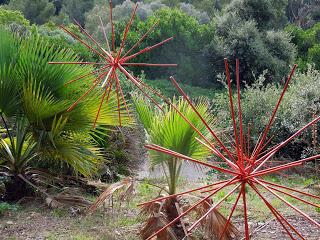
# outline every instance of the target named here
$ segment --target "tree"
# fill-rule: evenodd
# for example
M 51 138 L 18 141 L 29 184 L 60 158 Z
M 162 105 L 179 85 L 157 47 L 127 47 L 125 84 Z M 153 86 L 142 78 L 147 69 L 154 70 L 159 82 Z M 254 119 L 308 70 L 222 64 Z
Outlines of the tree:
M 287 10 L 287 14 L 290 22 L 295 24 L 299 27 L 305 28 L 310 27 L 316 23 L 317 21 L 317 15 L 320 11 L 320 1 L 318 0 L 289 0 L 288 3 Z
M 73 22 L 74 19 L 78 21 L 83 27 L 85 23 L 85 13 L 91 10 L 94 6 L 94 1 L 92 0 L 64 0 L 62 3 L 62 7 L 61 12 L 65 12 L 69 17 L 71 22 Z
M 286 21 L 285 8 L 288 2 L 285 0 L 234 0 L 226 7 L 225 14 L 224 18 L 232 18 L 235 16 L 241 20 L 248 21 L 252 20 L 256 22 L 259 30 L 263 30 L 278 29 L 282 27 L 286 24 L 287 20 Z
M 268 70 L 267 78 L 269 82 L 273 81 L 277 82 L 287 75 L 287 69 L 293 62 L 295 58 L 295 46 L 291 43 L 289 34 L 282 31 L 270 30 L 277 26 L 273 24 L 278 14 L 279 10 L 275 10 L 269 1 L 239 0 L 234 0 L 227 8 L 225 13 L 217 18 L 215 25 L 216 25 L 215 38 L 212 39 L 206 50 L 211 63 L 213 66 L 212 71 L 212 75 L 216 76 L 224 70 L 223 58 L 227 58 L 234 62 L 236 58 L 239 58 L 241 63 L 241 79 L 250 85 L 255 81 L 255 76 L 262 74 L 264 70 Z M 256 9 L 260 9 L 259 14 L 256 16 Z M 262 6 L 255 6 L 260 4 Z
M 42 24 L 46 23 L 54 14 L 55 12 L 55 7 L 53 3 L 48 1 L 49 0 L 11 0 L 9 4 L 8 3 L 8 8 L 13 10 L 17 10 L 21 11 L 24 15 L 31 23 Z

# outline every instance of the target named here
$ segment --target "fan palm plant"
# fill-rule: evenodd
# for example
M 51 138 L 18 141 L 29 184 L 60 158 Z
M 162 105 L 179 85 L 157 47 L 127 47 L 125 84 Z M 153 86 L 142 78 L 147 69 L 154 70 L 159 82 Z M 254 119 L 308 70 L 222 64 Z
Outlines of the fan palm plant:
M 203 145 L 196 140 L 197 134 L 191 126 L 171 107 L 165 107 L 163 111 L 156 109 L 155 110 L 150 107 L 142 97 L 136 97 L 134 102 L 139 118 L 143 124 L 148 134 L 149 139 L 147 140 L 151 143 L 156 144 L 183 154 L 189 154 L 188 156 L 196 157 L 200 159 L 205 159 L 211 154 Z M 158 165 L 162 167 L 165 174 L 168 185 L 168 194 L 176 194 L 177 181 L 179 179 L 182 162 L 177 158 L 168 157 L 164 154 L 154 151 L 150 151 L 150 157 L 151 165 L 154 166 Z M 174 103 L 177 107 L 179 111 L 183 113 L 191 122 L 197 128 L 206 136 L 209 132 L 188 105 L 186 101 L 173 99 Z M 211 125 L 213 122 L 213 118 L 209 113 L 208 104 L 203 100 L 198 102 L 197 107 L 198 111 L 204 115 Z
M 184 154 L 193 158 L 205 160 L 211 153 L 195 138 L 199 135 L 183 118 L 174 108 L 165 106 L 162 111 L 153 109 L 146 103 L 147 101 L 141 97 L 134 97 L 134 103 L 136 111 L 148 134 L 148 142 L 159 145 L 171 150 Z M 144 209 L 145 212 L 158 212 L 150 217 L 141 232 L 142 239 L 145 239 L 162 226 L 179 216 L 177 206 L 180 201 L 176 198 L 172 198 L 161 204 L 157 203 L 153 206 L 149 206 Z M 182 163 L 180 159 L 154 151 L 149 151 L 150 161 L 152 166 L 161 166 L 165 174 L 168 187 L 168 194 L 175 195 L 177 188 L 177 184 L 180 174 Z M 204 136 L 209 137 L 209 132 L 187 102 L 181 99 L 173 99 L 173 103 L 177 108 Z M 216 210 L 202 225 L 207 230 L 207 234 L 211 237 L 218 234 L 223 228 L 224 224 L 227 220 Z M 178 223 L 164 235 L 158 237 L 161 239 L 179 239 L 186 235 L 181 226 L 182 223 Z M 214 120 L 212 116 L 209 112 L 209 107 L 207 102 L 200 99 L 196 105 L 197 110 L 201 113 L 209 124 L 213 125 Z M 207 202 L 203 206 L 199 207 L 198 212 L 209 207 L 211 203 Z M 234 227 L 230 226 L 224 239 L 227 239 Z M 159 216 L 159 208 L 163 210 Z
M 60 49 L 55 46 L 51 46 L 48 42 L 38 37 L 32 37 L 21 39 L 4 30 L 0 30 L 0 47 L 1 51 L 0 62 L 0 116 L 7 130 L 10 139 L 15 135 L 15 131 L 11 131 L 8 127 L 13 126 L 14 118 L 26 117 L 28 124 L 28 130 L 31 134 L 32 138 L 37 144 L 36 151 L 41 154 L 38 163 L 47 160 L 47 167 L 55 163 L 60 162 L 69 169 L 86 176 L 93 174 L 102 160 L 101 151 L 95 143 L 92 125 L 95 120 L 96 113 L 100 106 L 100 102 L 96 100 L 100 93 L 99 90 L 94 91 L 71 111 L 67 110 L 79 96 L 83 95 L 95 78 L 87 73 L 94 71 L 93 66 L 63 65 L 49 65 L 48 61 L 79 61 L 78 57 L 70 50 Z M 113 126 L 118 125 L 118 104 L 114 93 L 112 93 L 109 100 L 101 110 L 98 123 L 102 126 Z M 67 85 L 67 83 L 84 75 L 89 75 L 75 84 Z M 130 120 L 123 116 L 122 125 L 130 125 Z M 120 110 L 124 112 L 123 103 Z

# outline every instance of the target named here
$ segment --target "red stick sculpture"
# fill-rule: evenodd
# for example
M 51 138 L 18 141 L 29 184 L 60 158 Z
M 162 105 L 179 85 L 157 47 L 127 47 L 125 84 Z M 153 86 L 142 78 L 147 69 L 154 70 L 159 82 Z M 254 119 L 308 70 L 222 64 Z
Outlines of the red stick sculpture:
M 150 32 L 152 32 L 158 23 L 157 21 L 126 53 L 123 53 L 129 31 L 137 10 L 138 4 L 134 6 L 131 16 L 124 31 L 121 43 L 118 49 L 116 49 L 115 40 L 115 33 L 112 9 L 112 0 L 109 1 L 111 32 L 111 46 L 109 42 L 102 19 L 99 17 L 101 26 L 106 43 L 106 49 L 100 44 L 75 20 L 76 25 L 80 28 L 81 32 L 91 41 L 87 42 L 63 26 L 60 26 L 64 31 L 101 58 L 100 62 L 49 62 L 49 64 L 72 64 L 100 66 L 98 69 L 87 74 L 81 76 L 66 83 L 66 85 L 70 84 L 91 75 L 96 77 L 88 91 L 81 96 L 75 103 L 71 105 L 68 111 L 70 111 L 96 87 L 102 87 L 105 91 L 102 96 L 101 100 L 94 124 L 94 128 L 97 122 L 104 102 L 108 102 L 110 94 L 113 88 L 115 90 L 118 104 L 118 120 L 121 127 L 121 101 L 125 106 L 125 110 L 130 118 L 128 107 L 120 84 L 118 73 L 124 74 L 129 81 L 135 86 L 148 98 L 153 102 L 161 109 L 161 107 L 147 92 L 151 89 L 126 70 L 125 67 L 136 66 L 161 67 L 176 67 L 178 64 L 164 64 L 142 63 L 128 62 L 138 56 L 161 46 L 172 40 L 172 37 L 164 40 L 157 44 L 145 48 L 131 55 L 129 55 L 133 50 L 137 48 Z
M 282 195 L 289 197 L 315 207 L 320 207 L 320 205 L 304 199 L 293 194 L 298 193 L 306 197 L 319 201 L 320 197 L 296 189 L 265 181 L 262 177 L 272 173 L 276 173 L 283 170 L 302 165 L 308 161 L 320 159 L 320 155 L 313 156 L 290 163 L 268 168 L 265 164 L 282 148 L 306 129 L 320 120 L 319 116 L 307 124 L 287 139 L 276 146 L 266 149 L 270 141 L 266 139 L 274 120 L 277 112 L 292 77 L 297 66 L 295 64 L 287 79 L 283 90 L 267 125 L 265 129 L 261 134 L 252 152 L 250 152 L 250 127 L 248 127 L 248 132 L 245 134 L 242 119 L 240 88 L 239 59 L 236 60 L 236 73 L 238 121 L 237 120 L 234 106 L 228 62 L 225 58 L 226 75 L 228 86 L 234 138 L 235 145 L 228 147 L 223 143 L 206 122 L 197 110 L 192 102 L 178 84 L 175 79 L 171 77 L 172 82 L 180 93 L 190 105 L 217 142 L 217 146 L 214 146 L 176 107 L 176 106 L 164 98 L 192 127 L 199 135 L 200 139 L 196 139 L 215 154 L 214 155 L 219 157 L 225 162 L 224 167 L 219 166 L 215 163 L 209 163 L 201 161 L 153 144 L 146 145 L 147 149 L 160 152 L 174 157 L 210 168 L 230 175 L 231 179 L 222 181 L 173 195 L 163 197 L 140 204 L 139 206 L 148 205 L 152 203 L 187 194 L 194 192 L 209 193 L 208 195 L 183 212 L 177 217 L 153 234 L 147 239 L 152 239 L 159 234 L 188 214 L 203 202 L 210 198 L 218 192 L 227 187 L 233 186 L 232 190 L 222 199 L 211 207 L 206 213 L 192 224 L 187 230 L 187 234 L 191 234 L 194 229 L 215 209 L 230 195 L 236 194 L 236 200 L 232 206 L 223 231 L 225 231 L 238 205 L 239 201 L 243 202 L 242 208 L 244 219 L 245 239 L 248 240 L 250 236 L 248 220 L 247 202 L 251 200 L 246 195 L 246 188 L 251 188 L 272 213 L 291 239 L 305 239 L 302 235 L 271 203 L 263 193 L 262 190 L 277 198 L 287 206 L 298 213 L 311 223 L 320 228 L 320 224 L 304 212 L 287 201 Z M 220 239 L 224 236 L 222 232 Z M 264 170 L 259 170 L 264 166 Z

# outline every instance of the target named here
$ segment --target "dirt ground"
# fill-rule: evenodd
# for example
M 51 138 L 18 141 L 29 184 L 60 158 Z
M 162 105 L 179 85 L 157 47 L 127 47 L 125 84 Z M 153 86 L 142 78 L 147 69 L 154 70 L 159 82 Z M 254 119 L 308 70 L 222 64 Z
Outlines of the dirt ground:
M 28 199 L 19 204 L 17 209 L 8 211 L 2 215 L 0 214 L 0 240 L 40 240 L 44 239 L 51 240 L 134 240 L 139 239 L 138 233 L 145 219 L 140 214 L 136 204 L 152 199 L 159 194 L 159 189 L 151 186 L 145 183 L 139 183 L 136 187 L 136 195 L 128 202 L 122 202 L 120 207 L 120 202 L 115 201 L 114 208 L 100 209 L 94 214 L 87 216 L 80 214 L 73 208 L 53 209 L 49 209 L 43 200 Z M 285 240 L 290 238 L 282 227 L 269 210 L 253 192 L 248 191 L 248 199 L 250 200 L 248 205 L 249 227 L 252 234 L 251 239 L 256 240 Z M 320 228 L 308 221 L 296 212 L 287 208 L 282 202 L 264 192 L 266 198 L 268 198 L 273 206 L 277 208 L 285 217 L 303 236 L 306 240 L 320 240 Z M 292 183 L 286 178 L 286 183 L 290 186 L 296 186 L 298 189 L 318 195 L 320 193 L 318 188 L 309 188 L 310 184 L 313 180 L 295 177 Z M 312 206 L 288 198 L 286 199 L 320 223 L 320 214 L 319 210 Z M 241 203 L 234 213 L 233 223 L 243 235 L 244 226 L 243 221 Z M 230 212 L 230 208 L 235 200 L 234 196 L 218 209 L 224 216 L 228 216 Z M 190 186 L 183 181 L 178 184 L 182 192 L 187 187 L 198 187 L 200 183 L 195 183 Z M 214 201 L 222 197 L 226 194 L 222 192 Z M 293 235 L 293 239 L 301 239 L 297 235 Z M 194 239 L 202 240 L 195 234 Z
M 123 208 L 109 213 L 98 213 L 92 216 L 84 217 L 78 214 L 73 215 L 71 209 L 65 210 L 50 210 L 40 202 L 30 202 L 26 205 L 22 205 L 23 209 L 17 211 L 6 213 L 5 216 L 0 217 L 0 239 L 7 240 L 40 240 L 44 239 L 53 240 L 89 240 L 93 239 L 110 240 L 122 239 L 127 240 L 139 239 L 137 234 L 141 224 L 136 218 L 139 213 L 131 210 L 129 212 Z M 279 239 L 280 240 L 290 239 L 275 219 L 269 218 L 268 220 L 256 222 L 249 222 L 252 233 L 251 239 L 258 240 Z M 287 220 L 308 240 L 320 240 L 320 229 L 315 225 L 311 224 L 303 218 L 294 215 L 292 216 L 287 216 Z M 243 221 L 240 218 L 235 220 L 235 225 L 241 230 Z M 312 217 L 320 223 L 320 214 L 313 214 Z M 255 232 L 258 228 L 259 231 Z M 300 238 L 293 236 L 297 239 Z

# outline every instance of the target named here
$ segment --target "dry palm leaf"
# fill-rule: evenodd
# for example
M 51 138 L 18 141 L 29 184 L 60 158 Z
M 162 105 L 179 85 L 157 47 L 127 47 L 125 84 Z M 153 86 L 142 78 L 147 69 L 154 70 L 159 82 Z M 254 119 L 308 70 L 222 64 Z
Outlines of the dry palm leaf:
M 200 222 L 201 226 L 204 228 L 206 236 L 210 239 L 215 239 L 228 240 L 232 239 L 239 234 L 239 233 L 236 227 L 230 222 L 225 230 L 224 229 L 227 220 L 218 210 L 214 209 L 204 220 Z M 195 209 L 198 215 L 202 216 L 208 212 L 212 206 L 212 201 L 206 200 L 208 201 L 205 201 L 201 204 Z
M 155 214 L 147 219 L 143 227 L 140 231 L 140 237 L 145 240 L 146 239 L 154 233 L 156 232 L 167 224 L 169 223 L 169 222 L 164 213 L 160 212 L 160 213 Z M 178 240 L 178 238 L 175 234 L 171 227 L 166 229 L 167 230 L 158 235 L 155 239 L 160 240 Z
M 133 188 L 134 180 L 130 177 L 126 177 L 128 178 L 124 178 L 123 180 L 110 185 L 97 199 L 96 202 L 89 207 L 86 212 L 88 214 L 90 214 L 94 212 L 108 199 L 112 197 L 115 192 L 123 188 L 125 188 L 124 194 L 122 197 L 122 199 L 128 198 L 131 192 L 132 194 L 132 191 L 131 191 L 134 187 Z

